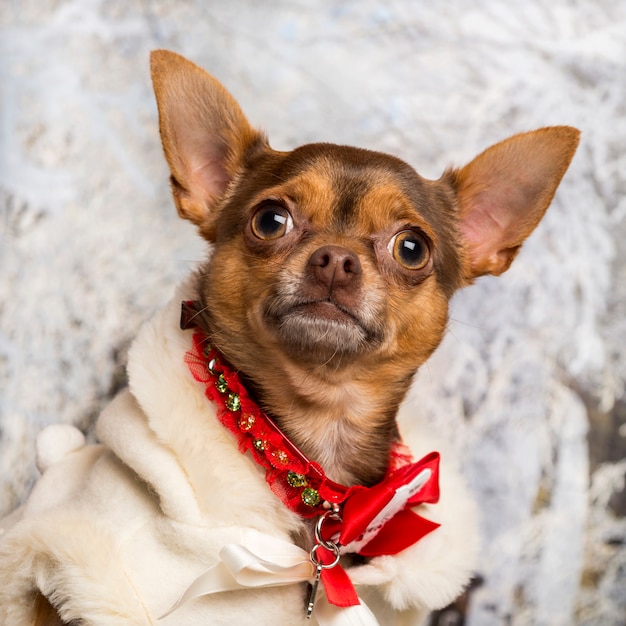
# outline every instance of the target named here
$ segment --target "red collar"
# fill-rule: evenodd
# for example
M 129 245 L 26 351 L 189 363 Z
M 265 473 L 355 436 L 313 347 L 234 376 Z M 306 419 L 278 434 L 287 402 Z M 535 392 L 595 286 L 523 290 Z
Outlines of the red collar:
M 303 454 L 249 396 L 236 371 L 229 366 L 204 333 L 196 327 L 192 349 L 186 353 L 185 360 L 194 378 L 205 386 L 205 396 L 217 405 L 217 418 L 236 438 L 240 452 L 249 453 L 256 462 L 265 469 L 265 478 L 271 489 L 286 507 L 305 518 L 319 517 L 331 509 L 341 512 L 336 518 L 330 518 L 324 529 L 324 539 L 331 540 L 345 552 L 357 553 L 366 557 L 395 554 L 412 545 L 437 528 L 438 524 L 416 514 L 411 508 L 424 503 L 436 503 L 439 498 L 438 476 L 439 452 L 432 452 L 418 462 L 413 462 L 409 450 L 399 443 L 392 450 L 388 471 L 383 481 L 371 487 L 342 485 L 327 478 L 322 468 Z M 184 329 L 195 327 L 194 318 L 199 310 L 196 302 L 184 302 L 180 326 Z

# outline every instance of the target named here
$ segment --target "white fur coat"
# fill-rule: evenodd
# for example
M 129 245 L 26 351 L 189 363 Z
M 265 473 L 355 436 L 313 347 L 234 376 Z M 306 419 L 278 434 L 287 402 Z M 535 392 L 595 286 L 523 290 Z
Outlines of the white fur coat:
M 101 626 L 140 625 L 222 625 L 289 626 L 316 622 L 304 620 L 306 583 L 222 592 L 189 601 L 169 616 L 159 620 L 198 576 L 219 561 L 219 552 L 226 544 L 239 543 L 248 528 L 288 541 L 303 526 L 299 518 L 283 506 L 266 484 L 263 472 L 250 458 L 239 453 L 234 437 L 215 419 L 215 409 L 204 396 L 204 389 L 190 374 L 183 358 L 191 346 L 192 332 L 178 329 L 180 301 L 195 297 L 189 286 L 182 286 L 170 304 L 143 327 L 129 354 L 129 387 L 104 410 L 97 423 L 98 445 L 85 445 L 81 433 L 65 425 L 43 430 L 38 442 L 38 462 L 43 474 L 26 504 L 0 525 L 0 625 L 30 626 L 34 593 L 38 588 L 57 607 L 64 620 L 81 619 L 84 624 Z M 383 625 L 420 624 L 429 610 L 442 607 L 459 594 L 473 572 L 477 547 L 474 507 L 449 458 L 443 455 L 440 476 L 441 498 L 438 504 L 420 506 L 419 512 L 442 526 L 398 556 L 381 556 L 348 571 L 360 594 Z M 412 424 L 399 425 L 416 459 L 438 447 Z

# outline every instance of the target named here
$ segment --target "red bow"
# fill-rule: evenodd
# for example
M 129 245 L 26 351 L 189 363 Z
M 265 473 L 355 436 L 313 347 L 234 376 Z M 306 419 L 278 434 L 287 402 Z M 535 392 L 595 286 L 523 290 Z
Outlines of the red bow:
M 354 486 L 349 489 L 341 511 L 341 521 L 330 518 L 323 529 L 323 539 L 334 541 L 340 546 L 366 557 L 395 554 L 409 547 L 437 528 L 439 524 L 419 516 L 410 508 L 425 503 L 436 503 L 439 498 L 438 476 L 440 453 L 432 452 L 418 462 L 403 466 L 392 472 L 380 483 L 372 487 Z M 360 602 L 348 574 L 339 566 L 323 570 L 321 575 L 329 602 L 339 606 L 352 606 Z M 321 560 L 332 561 L 332 553 L 321 547 Z

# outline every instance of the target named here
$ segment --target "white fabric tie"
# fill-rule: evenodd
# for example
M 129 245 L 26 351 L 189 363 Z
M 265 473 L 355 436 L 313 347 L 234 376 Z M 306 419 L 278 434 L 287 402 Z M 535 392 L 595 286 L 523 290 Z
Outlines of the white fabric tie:
M 164 619 L 184 604 L 202 596 L 232 590 L 290 585 L 312 580 L 315 575 L 315 568 L 310 559 L 309 554 L 294 544 L 251 528 L 242 528 L 240 542 L 228 544 L 220 551 L 220 561 L 196 579 L 170 610 L 158 619 Z M 343 608 L 332 605 L 328 602 L 324 593 L 320 589 L 313 614 L 320 626 L 379 626 L 378 621 L 362 600 L 360 605 Z

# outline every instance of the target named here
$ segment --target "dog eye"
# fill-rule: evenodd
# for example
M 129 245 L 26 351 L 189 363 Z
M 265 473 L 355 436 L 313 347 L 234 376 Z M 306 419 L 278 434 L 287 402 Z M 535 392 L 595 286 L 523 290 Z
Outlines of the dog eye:
M 394 259 L 405 268 L 411 270 L 418 270 L 424 268 L 427 264 L 430 258 L 430 251 L 429 246 L 425 238 L 414 230 L 405 230 L 396 234 L 390 241 L 388 248 Z
M 251 226 L 252 231 L 257 238 L 264 240 L 272 240 L 282 237 L 291 231 L 293 227 L 293 221 L 291 215 L 283 206 L 273 203 L 263 205 L 252 217 Z

